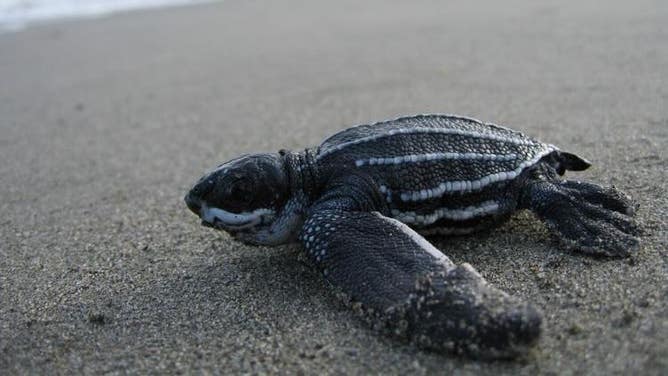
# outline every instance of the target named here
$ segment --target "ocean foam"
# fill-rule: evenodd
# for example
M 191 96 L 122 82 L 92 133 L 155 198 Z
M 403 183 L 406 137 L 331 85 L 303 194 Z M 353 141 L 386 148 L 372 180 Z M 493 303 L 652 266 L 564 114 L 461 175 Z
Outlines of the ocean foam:
M 206 0 L 0 0 L 0 31 L 18 31 L 33 23 L 65 18 L 76 18 L 97 17 L 116 12 L 152 8 L 211 2 Z

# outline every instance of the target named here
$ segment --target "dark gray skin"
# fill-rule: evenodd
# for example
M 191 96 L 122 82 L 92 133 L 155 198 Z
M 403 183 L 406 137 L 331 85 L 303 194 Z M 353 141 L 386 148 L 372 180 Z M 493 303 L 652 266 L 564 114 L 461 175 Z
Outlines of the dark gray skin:
M 184 198 L 189 208 L 202 218 L 202 224 L 226 231 L 245 244 L 274 245 L 300 240 L 313 263 L 352 306 L 378 328 L 432 350 L 443 350 L 490 358 L 505 358 L 522 354 L 536 342 L 541 332 L 541 315 L 535 308 L 489 285 L 469 264 L 456 265 L 419 234 L 468 234 L 498 225 L 519 209 L 532 210 L 568 249 L 595 255 L 625 257 L 639 250 L 638 229 L 633 219 L 633 204 L 627 196 L 613 187 L 605 188 L 594 184 L 559 179 L 568 170 L 582 171 L 591 165 L 584 159 L 506 128 L 455 115 L 421 115 L 351 128 L 326 139 L 316 150 L 249 155 L 229 161 L 203 177 Z

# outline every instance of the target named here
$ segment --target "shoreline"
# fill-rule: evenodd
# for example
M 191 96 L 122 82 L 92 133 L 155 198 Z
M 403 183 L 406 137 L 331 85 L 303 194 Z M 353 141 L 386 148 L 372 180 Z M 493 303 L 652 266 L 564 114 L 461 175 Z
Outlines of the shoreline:
M 110 4 L 103 3 L 97 4 L 88 3 L 84 4 L 62 4 L 58 7 L 49 7 L 43 4 L 31 4 L 31 9 L 25 9 L 20 12 L 10 12 L 4 15 L 0 13 L 0 34 L 7 33 L 19 32 L 36 26 L 71 22 L 81 20 L 90 20 L 121 15 L 133 12 L 166 9 L 199 5 L 216 2 L 221 0 L 153 0 L 147 1 L 142 4 L 131 3 L 123 4 L 114 3 Z

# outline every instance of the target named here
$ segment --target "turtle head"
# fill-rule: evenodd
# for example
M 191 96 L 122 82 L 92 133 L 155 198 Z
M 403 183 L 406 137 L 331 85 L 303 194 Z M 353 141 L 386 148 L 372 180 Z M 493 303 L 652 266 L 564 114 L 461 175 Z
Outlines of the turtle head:
M 242 156 L 222 164 L 212 171 L 202 177 L 193 187 L 185 197 L 185 201 L 190 210 L 200 217 L 203 225 L 226 231 L 234 235 L 238 233 L 253 233 L 269 226 L 272 222 L 289 197 L 289 190 L 288 177 L 283 167 L 283 162 L 279 154 L 255 154 Z

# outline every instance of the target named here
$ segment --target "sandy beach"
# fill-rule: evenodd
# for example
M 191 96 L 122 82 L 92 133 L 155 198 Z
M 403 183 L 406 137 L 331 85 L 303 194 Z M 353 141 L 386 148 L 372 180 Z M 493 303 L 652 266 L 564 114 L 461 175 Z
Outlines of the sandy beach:
M 221 3 L 127 13 L 96 19 L 50 23 L 0 35 L 0 353 L 0 374 L 145 373 L 426 374 L 487 375 L 514 374 L 664 374 L 668 372 L 668 102 L 668 4 L 659 1 L 546 3 L 521 0 L 506 2 L 458 2 L 341 1 L 324 3 L 296 0 L 273 2 L 227 0 Z M 306 148 L 349 126 L 410 114 L 432 112 L 461 114 L 509 126 L 591 160 L 594 167 L 569 177 L 615 185 L 635 198 L 644 232 L 641 251 L 628 260 L 592 258 L 562 250 L 532 214 L 520 213 L 500 229 L 470 237 L 435 239 L 434 244 L 457 263 L 469 262 L 494 285 L 537 306 L 544 314 L 544 330 L 538 346 L 522 360 L 487 362 L 425 352 L 376 334 L 335 297 L 321 277 L 299 260 L 300 246 L 248 247 L 201 225 L 181 201 L 186 191 L 207 169 L 242 153 Z

